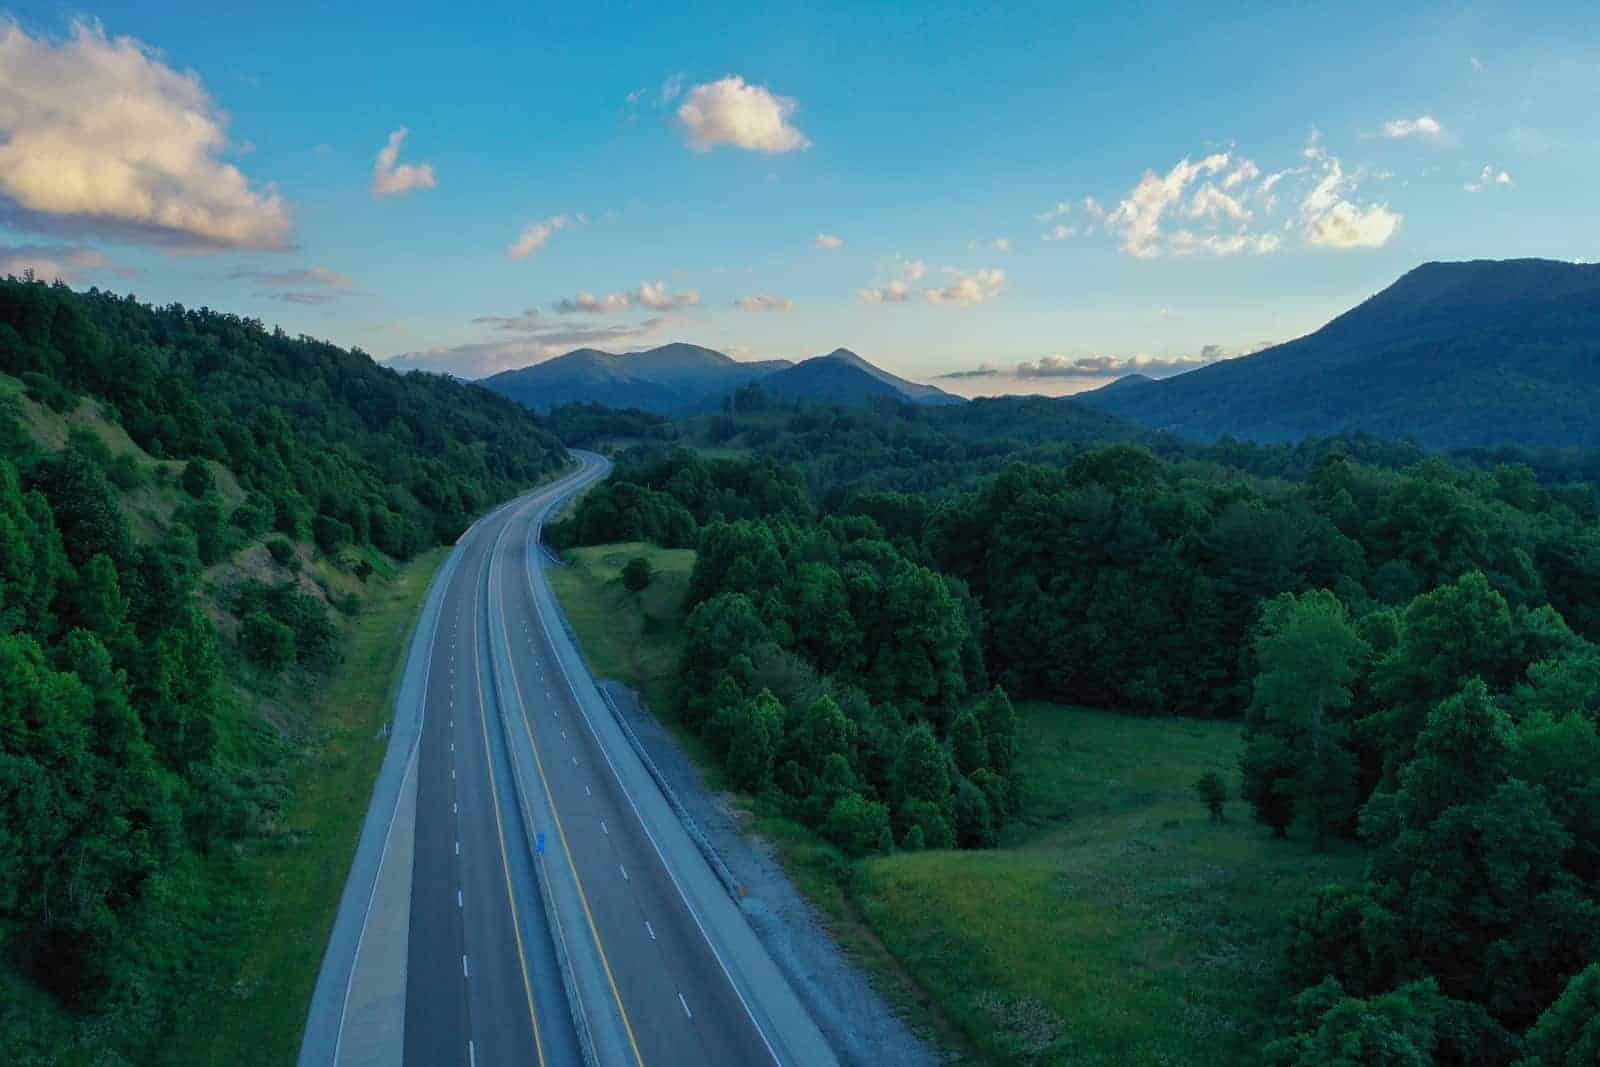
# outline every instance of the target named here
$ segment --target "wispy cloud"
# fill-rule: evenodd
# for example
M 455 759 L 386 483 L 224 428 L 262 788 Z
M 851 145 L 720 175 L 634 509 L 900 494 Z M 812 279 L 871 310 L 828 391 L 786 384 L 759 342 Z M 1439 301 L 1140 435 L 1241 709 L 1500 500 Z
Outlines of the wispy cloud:
M 379 152 L 374 163 L 372 187 L 373 194 L 378 197 L 399 195 L 418 189 L 434 188 L 437 183 L 432 163 L 408 164 L 398 164 L 397 160 L 401 146 L 409 134 L 409 130 L 403 126 L 391 132 L 384 147 Z
M 1299 211 L 1302 237 L 1308 245 L 1341 249 L 1382 247 L 1394 236 L 1404 217 L 1381 202 L 1361 202 L 1355 199 L 1359 182 L 1358 175 L 1346 175 L 1340 160 L 1322 148 L 1319 138 L 1313 136 L 1303 154 L 1319 172 L 1316 183 L 1300 202 Z
M 749 312 L 787 312 L 793 309 L 794 305 L 793 300 L 765 293 L 756 293 L 736 299 L 733 303 L 738 309 Z
M 815 248 L 823 250 L 835 250 L 843 246 L 844 242 L 842 238 L 836 235 L 829 233 L 819 233 L 816 237 L 814 243 Z
M 599 295 L 580 291 L 576 296 L 555 301 L 551 307 L 560 314 L 610 314 L 627 311 L 636 307 L 643 307 L 655 310 L 682 310 L 696 306 L 701 302 L 698 292 L 690 290 L 670 292 L 663 281 L 643 282 L 636 290 Z
M 521 231 L 516 239 L 505 251 L 507 257 L 514 260 L 523 260 L 532 256 L 542 249 L 556 233 L 572 225 L 581 224 L 586 221 L 586 216 L 580 213 L 576 215 L 559 214 L 530 224 Z
M 1500 188 L 1509 188 L 1516 183 L 1507 170 L 1490 165 L 1485 165 L 1476 180 L 1465 183 L 1462 188 L 1469 193 L 1476 193 L 1487 189 Z
M 399 370 L 422 370 L 469 379 L 483 378 L 502 371 L 524 367 L 580 347 L 602 346 L 625 347 L 654 335 L 671 320 L 665 317 L 653 317 L 639 322 L 598 325 L 578 325 L 566 320 L 549 320 L 532 308 L 514 316 L 482 316 L 471 321 L 506 336 L 501 339 L 451 346 L 442 346 L 396 355 L 385 364 Z
M 746 83 L 742 77 L 731 75 L 720 80 L 693 86 L 676 112 L 678 121 L 691 147 L 698 151 L 708 151 L 722 144 L 769 154 L 783 153 L 809 147 L 811 141 L 789 121 L 798 110 L 797 101 L 773 93 L 765 87 Z
M 107 238 L 193 253 L 233 248 L 275 250 L 285 247 L 291 224 L 288 207 L 273 188 L 256 189 L 238 168 L 217 158 L 228 149 L 227 119 L 193 72 L 180 73 L 165 64 L 158 53 L 133 37 L 108 38 L 98 22 L 75 21 L 68 39 L 58 42 L 30 36 L 13 22 L 0 18 L 0 189 L 0 224 L 23 231 Z
M 1396 119 L 1385 122 L 1383 126 L 1383 136 L 1391 140 L 1414 139 L 1441 141 L 1447 136 L 1444 126 L 1433 116 L 1425 114 L 1413 119 L 1409 118 Z
M 30 273 L 38 281 L 76 284 L 91 275 L 110 274 L 124 278 L 137 277 L 138 270 L 117 264 L 96 249 L 73 245 L 0 245 L 0 277 L 11 276 L 24 277 Z

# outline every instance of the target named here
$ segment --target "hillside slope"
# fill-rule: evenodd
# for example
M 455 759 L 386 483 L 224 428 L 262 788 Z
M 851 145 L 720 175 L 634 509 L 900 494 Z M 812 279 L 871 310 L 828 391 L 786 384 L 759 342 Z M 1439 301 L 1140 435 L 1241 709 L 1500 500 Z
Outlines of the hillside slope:
M 1155 428 L 1203 440 L 1224 434 L 1270 443 L 1358 430 L 1392 437 L 1411 436 L 1431 448 L 1513 445 L 1600 447 L 1600 288 L 1600 266 L 1530 259 L 1425 264 L 1312 334 L 1289 343 L 1164 380 L 1083 394 L 1082 402 Z
M 762 380 L 758 383 L 763 393 L 783 401 L 854 405 L 881 398 L 924 404 L 961 404 L 962 400 L 932 386 L 911 382 L 889 373 L 849 350 L 841 348 L 822 356 L 814 357 Z
M 527 411 L 471 385 L 381 369 L 362 353 L 268 331 L 250 320 L 29 282 L 0 281 L 0 821 L 0 1044 L 11 1062 L 145 1062 L 190 1006 L 235 982 L 243 940 L 269 891 L 260 858 L 336 848 L 339 840 L 301 840 L 282 823 L 309 775 L 301 772 L 336 732 L 317 694 L 341 691 L 343 636 L 384 592 L 397 561 L 454 538 L 478 511 L 561 468 L 566 453 Z M 405 620 L 389 620 L 380 638 L 398 646 Z M 340 867 L 349 857 L 314 852 L 326 867 Z
M 483 386 L 540 413 L 570 403 L 598 403 L 615 408 L 633 408 L 663 414 L 684 410 L 710 398 L 718 398 L 790 365 L 785 361 L 742 362 L 710 349 L 684 343 L 675 343 L 640 352 L 617 355 L 594 349 L 581 349 L 520 369 L 502 372 L 481 381 Z

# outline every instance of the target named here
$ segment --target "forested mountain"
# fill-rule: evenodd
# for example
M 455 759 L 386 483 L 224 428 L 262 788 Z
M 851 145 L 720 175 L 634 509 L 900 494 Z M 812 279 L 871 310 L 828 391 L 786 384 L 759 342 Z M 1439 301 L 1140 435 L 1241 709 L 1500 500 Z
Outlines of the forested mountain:
M 763 392 L 780 401 L 846 405 L 860 404 L 877 398 L 906 401 L 921 404 L 961 404 L 962 400 L 935 387 L 911 382 L 888 373 L 847 349 L 839 348 L 825 355 L 812 358 L 758 381 Z
M 25 981 L 85 1022 L 88 1046 L 119 1062 L 140 1058 L 197 988 L 231 980 L 207 969 L 266 887 L 241 882 L 235 860 L 252 849 L 284 847 L 279 820 L 295 746 L 312 744 L 281 705 L 270 722 L 250 710 L 260 695 L 313 690 L 338 659 L 339 615 L 358 611 L 370 576 L 427 547 L 454 540 L 475 514 L 560 469 L 567 454 L 529 412 L 480 388 L 429 375 L 397 375 L 358 352 L 277 332 L 239 317 L 18 280 L 0 280 L 0 954 L 0 1045 L 19 1062 L 45 1062 L 62 1051 L 25 1010 L 13 1010 L 12 981 Z
M 585 348 L 527 367 L 490 376 L 480 384 L 542 413 L 567 404 L 600 404 L 619 409 L 633 409 L 660 414 L 680 414 L 718 410 L 733 393 L 755 384 L 765 398 L 787 404 L 863 404 L 877 398 L 931 404 L 959 404 L 961 400 L 938 389 L 896 377 L 844 348 L 794 365 L 784 360 L 740 362 L 720 353 L 694 345 L 676 343 L 637 353 L 616 355 Z
M 1084 394 L 1081 401 L 1150 427 L 1204 440 L 1224 435 L 1269 442 L 1355 431 L 1415 439 L 1432 448 L 1509 445 L 1600 447 L 1600 266 L 1531 259 L 1425 264 L 1311 335 L 1252 355 L 1224 361 L 1168 379 Z
M 675 343 L 640 352 L 617 355 L 594 349 L 581 349 L 520 369 L 502 372 L 483 380 L 482 385 L 541 413 L 569 403 L 598 403 L 617 408 L 631 408 L 660 413 L 682 411 L 716 400 L 751 382 L 758 381 L 790 366 L 787 361 L 740 362 L 713 350 L 685 343 Z

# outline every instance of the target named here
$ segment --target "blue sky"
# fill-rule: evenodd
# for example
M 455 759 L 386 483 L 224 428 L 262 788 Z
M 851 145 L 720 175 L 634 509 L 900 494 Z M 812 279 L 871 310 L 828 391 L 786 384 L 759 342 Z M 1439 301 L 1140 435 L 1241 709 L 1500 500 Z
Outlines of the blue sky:
M 1523 256 L 1592 259 L 1600 233 L 1600 5 L 1530 4 L 1394 4 L 1048 5 L 977 11 L 955 6 L 809 5 L 806 9 L 471 6 L 470 10 L 292 3 L 222 12 L 216 4 L 10 4 L 0 40 L 0 266 L 248 315 L 409 363 L 468 372 L 525 364 L 588 341 L 617 351 L 688 339 L 746 358 L 801 358 L 844 345 L 912 379 L 983 368 L 984 375 L 939 381 L 960 391 L 1072 392 L 1134 367 L 1161 373 L 1303 334 L 1425 260 Z M 394 160 L 379 172 L 379 153 L 403 129 Z

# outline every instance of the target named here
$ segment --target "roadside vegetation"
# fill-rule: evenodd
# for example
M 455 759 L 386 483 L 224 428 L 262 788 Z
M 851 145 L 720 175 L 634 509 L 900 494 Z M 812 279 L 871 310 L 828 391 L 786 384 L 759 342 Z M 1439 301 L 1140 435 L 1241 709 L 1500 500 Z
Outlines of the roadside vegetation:
M 664 710 L 705 742 L 724 782 L 745 794 L 804 885 L 833 915 L 866 919 L 859 942 L 911 976 L 980 1053 L 1004 1063 L 1251 1061 L 1289 1067 L 1365 1062 L 1567 1063 L 1600 1037 L 1574 1021 L 1600 986 L 1599 820 L 1600 781 L 1600 503 L 1585 455 L 1421 456 L 1412 446 L 1359 438 L 1281 446 L 1104 444 L 1073 418 L 1027 442 L 996 411 L 1048 428 L 1052 404 L 964 406 L 965 439 L 932 436 L 920 412 L 810 409 L 723 413 L 704 437 L 692 422 L 657 428 L 664 443 L 635 449 L 550 535 L 563 546 L 638 539 L 694 549 L 675 698 Z M 1094 788 L 1138 801 L 1097 816 L 1083 788 L 1040 789 L 1036 780 L 1076 764 L 1018 725 L 1007 693 L 1035 701 L 1103 706 L 1138 757 L 1128 771 L 1163 775 L 1135 790 L 1107 771 Z M 1225 730 L 1232 751 L 1186 764 L 1184 741 L 1144 730 Z M 710 457 L 680 446 L 684 440 L 753 448 L 748 458 Z

